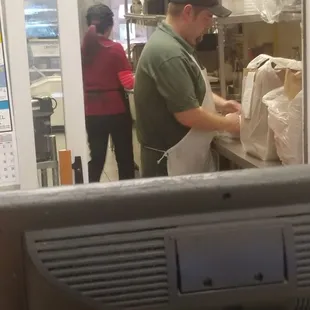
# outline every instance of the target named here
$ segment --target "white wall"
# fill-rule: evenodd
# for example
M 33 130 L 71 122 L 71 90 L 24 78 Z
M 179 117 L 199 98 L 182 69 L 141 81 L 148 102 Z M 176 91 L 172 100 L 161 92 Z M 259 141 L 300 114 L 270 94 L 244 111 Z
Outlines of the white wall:
M 246 24 L 244 29 L 247 34 L 248 42 L 248 47 L 254 47 L 269 42 L 274 43 L 275 56 L 288 57 L 286 58 L 292 57 L 292 47 L 298 46 L 301 52 L 301 33 L 300 22 L 285 22 L 274 24 L 269 24 L 261 22 L 262 23 L 256 23 Z

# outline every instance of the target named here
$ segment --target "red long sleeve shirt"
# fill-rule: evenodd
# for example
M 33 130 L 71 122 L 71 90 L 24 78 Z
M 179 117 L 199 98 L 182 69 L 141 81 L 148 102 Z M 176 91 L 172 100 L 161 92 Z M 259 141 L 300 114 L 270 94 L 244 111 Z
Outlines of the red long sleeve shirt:
M 83 74 L 85 106 L 85 113 L 87 116 L 94 115 L 112 115 L 124 113 L 126 108 L 122 94 L 120 91 L 123 88 L 132 89 L 134 85 L 134 79 L 131 68 L 122 45 L 100 36 L 100 43 L 102 46 L 91 63 L 83 65 Z

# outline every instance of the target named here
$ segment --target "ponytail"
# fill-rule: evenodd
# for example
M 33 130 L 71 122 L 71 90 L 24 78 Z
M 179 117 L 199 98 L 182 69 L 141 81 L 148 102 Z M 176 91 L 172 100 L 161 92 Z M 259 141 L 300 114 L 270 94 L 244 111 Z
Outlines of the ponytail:
M 85 65 L 92 63 L 93 60 L 96 55 L 99 51 L 101 47 L 101 45 L 98 39 L 98 37 L 96 29 L 96 25 L 91 25 L 88 29 L 88 30 L 84 37 L 82 47 L 82 64 Z
M 99 51 L 102 45 L 99 40 L 98 34 L 104 35 L 108 29 L 112 27 L 114 23 L 113 18 L 114 15 L 111 9 L 107 6 L 103 4 L 95 4 L 88 9 L 86 17 L 87 25 L 90 27 L 84 37 L 82 47 L 82 64 L 84 65 L 91 64 Z

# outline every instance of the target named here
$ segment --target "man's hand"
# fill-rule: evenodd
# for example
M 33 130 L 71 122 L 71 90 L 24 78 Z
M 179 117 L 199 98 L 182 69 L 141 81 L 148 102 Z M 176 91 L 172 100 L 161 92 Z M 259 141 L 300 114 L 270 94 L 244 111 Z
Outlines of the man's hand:
M 214 101 L 217 111 L 223 114 L 224 115 L 231 113 L 240 113 L 241 109 L 241 104 L 234 100 L 226 100 L 223 98 L 214 93 L 213 92 L 213 97 Z
M 227 131 L 231 133 L 240 133 L 240 115 L 237 113 L 230 113 L 225 116 L 225 117 L 229 122 L 228 124 Z
M 240 115 L 241 109 L 241 104 L 238 102 L 234 100 L 228 100 L 222 105 L 221 110 L 222 114 L 226 115 L 230 113 L 239 113 Z

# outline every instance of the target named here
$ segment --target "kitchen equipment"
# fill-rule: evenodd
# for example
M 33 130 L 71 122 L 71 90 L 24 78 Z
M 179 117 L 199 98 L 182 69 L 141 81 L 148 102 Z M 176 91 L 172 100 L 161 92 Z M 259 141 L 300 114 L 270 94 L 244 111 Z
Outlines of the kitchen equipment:
M 52 126 L 57 128 L 60 130 L 64 130 L 64 104 L 63 100 L 62 81 L 61 76 L 55 75 L 51 76 L 47 76 L 40 79 L 31 84 L 31 97 L 48 97 L 53 98 L 57 100 L 57 107 L 54 112 L 51 118 Z
M 138 62 L 142 52 L 145 45 L 145 43 L 137 43 L 133 45 L 132 50 L 132 58 L 133 70 L 135 70 L 137 66 Z
M 197 44 L 196 49 L 198 51 L 213 51 L 217 49 L 218 45 L 218 38 L 217 34 L 211 33 L 209 33 L 204 35 L 201 41 Z
M 143 13 L 146 14 L 166 15 L 166 12 L 168 4 L 168 0 L 144 0 L 143 9 Z
M 130 12 L 134 14 L 138 14 L 138 15 L 142 13 L 143 9 L 143 6 L 141 1 L 137 0 L 133 0 L 133 2 L 130 8 Z
M 48 97 L 35 97 L 31 99 L 33 115 L 33 120 L 35 136 L 35 142 L 36 154 L 37 162 L 47 161 L 51 159 L 51 151 L 50 147 L 49 138 L 52 132 L 51 123 L 51 117 L 54 112 L 55 108 L 57 107 L 57 103 L 55 99 Z

